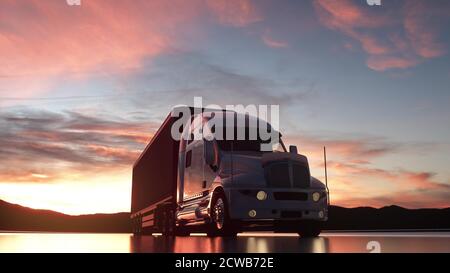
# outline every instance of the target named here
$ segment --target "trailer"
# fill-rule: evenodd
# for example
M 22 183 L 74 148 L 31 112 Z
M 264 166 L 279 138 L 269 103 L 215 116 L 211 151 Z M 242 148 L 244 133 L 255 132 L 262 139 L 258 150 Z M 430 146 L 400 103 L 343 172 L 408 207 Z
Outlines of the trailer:
M 140 233 L 144 231 L 157 232 L 165 232 L 162 227 L 173 226 L 164 222 L 164 219 L 170 219 L 170 217 L 163 218 L 164 214 L 172 213 L 176 203 L 177 170 L 178 162 L 179 140 L 174 140 L 171 136 L 171 127 L 177 118 L 173 117 L 169 114 L 133 166 L 132 178 L 131 217 L 133 220 L 133 233 Z M 156 218 L 156 213 L 160 214 Z

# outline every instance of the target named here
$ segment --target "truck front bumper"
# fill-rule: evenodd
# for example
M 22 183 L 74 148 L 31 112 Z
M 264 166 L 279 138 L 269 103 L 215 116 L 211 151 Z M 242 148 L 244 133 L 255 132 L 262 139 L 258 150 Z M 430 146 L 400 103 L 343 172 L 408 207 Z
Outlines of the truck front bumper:
M 230 218 L 236 220 L 243 222 L 259 223 L 302 221 L 327 221 L 328 217 L 328 195 L 326 190 L 310 189 L 283 189 L 268 188 L 264 189 L 227 189 Z M 259 191 L 264 191 L 267 195 L 266 200 L 258 200 L 256 196 Z M 320 193 L 320 198 L 317 202 L 313 200 L 313 193 Z

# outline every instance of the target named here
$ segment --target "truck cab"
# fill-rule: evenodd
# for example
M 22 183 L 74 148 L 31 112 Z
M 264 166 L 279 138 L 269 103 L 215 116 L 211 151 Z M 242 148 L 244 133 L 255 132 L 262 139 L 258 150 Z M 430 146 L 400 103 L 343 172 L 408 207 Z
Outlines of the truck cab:
M 209 236 L 233 236 L 238 232 L 250 230 L 285 232 L 295 232 L 304 237 L 312 237 L 320 235 L 322 223 L 328 219 L 328 190 L 325 184 L 311 176 L 307 157 L 298 153 L 297 147 L 291 145 L 287 151 L 280 132 L 276 132 L 278 141 L 273 143 L 258 135 L 249 138 L 251 129 L 259 130 L 262 125 L 274 134 L 274 130 L 270 124 L 255 117 L 233 112 L 222 112 L 219 118 L 214 113 L 206 111 L 192 116 L 189 123 L 184 129 L 182 138 L 179 142 L 176 205 L 174 220 L 175 230 L 181 231 L 194 230 L 202 226 Z M 236 120 L 240 118 L 246 120 L 244 124 L 233 123 L 227 124 L 226 120 L 230 120 L 230 115 Z M 237 132 L 244 132 L 244 140 L 237 137 Z M 210 124 L 211 117 L 222 122 Z M 218 137 L 218 132 L 227 135 L 232 137 Z M 202 133 L 200 137 L 194 137 L 198 132 Z M 266 148 L 260 149 L 264 143 Z M 217 124 L 224 124 L 220 128 Z

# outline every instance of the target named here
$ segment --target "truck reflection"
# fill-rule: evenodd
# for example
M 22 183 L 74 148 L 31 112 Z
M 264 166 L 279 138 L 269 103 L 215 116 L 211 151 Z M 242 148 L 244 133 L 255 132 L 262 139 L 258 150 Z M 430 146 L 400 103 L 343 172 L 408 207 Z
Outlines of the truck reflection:
M 237 237 L 219 237 L 211 238 L 200 234 L 198 235 L 183 237 L 166 237 L 157 235 L 137 236 L 131 236 L 130 241 L 130 252 L 147 253 L 228 253 L 272 253 L 276 252 L 313 253 L 325 253 L 329 252 L 329 239 L 321 237 L 317 238 L 301 238 L 295 235 L 281 235 L 273 236 L 273 234 L 265 234 L 251 235 L 241 234 Z

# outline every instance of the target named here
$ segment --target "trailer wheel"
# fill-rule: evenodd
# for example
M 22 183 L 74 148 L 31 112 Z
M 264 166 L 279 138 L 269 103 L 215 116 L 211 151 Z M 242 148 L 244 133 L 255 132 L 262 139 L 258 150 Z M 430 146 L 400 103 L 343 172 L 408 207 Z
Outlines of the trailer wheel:
M 134 235 L 139 235 L 140 233 L 140 225 L 139 227 L 140 221 L 140 216 L 137 216 L 131 219 L 132 228 L 132 231 Z
M 170 207 L 165 207 L 162 212 L 162 235 L 165 236 L 173 236 L 174 234 L 175 224 L 174 213 L 173 209 L 169 208 Z
M 211 222 L 208 228 L 207 235 L 211 237 L 220 236 L 236 236 L 237 232 L 232 223 L 229 216 L 228 207 L 224 194 L 220 193 L 213 197 L 211 209 Z
M 187 227 L 181 226 L 179 226 L 175 228 L 175 235 L 178 236 L 185 237 L 190 236 L 190 231 Z
M 137 221 L 136 217 L 131 220 L 132 222 L 132 231 L 134 235 L 137 235 L 138 232 L 137 227 Z

